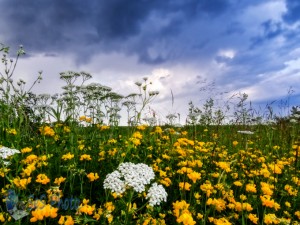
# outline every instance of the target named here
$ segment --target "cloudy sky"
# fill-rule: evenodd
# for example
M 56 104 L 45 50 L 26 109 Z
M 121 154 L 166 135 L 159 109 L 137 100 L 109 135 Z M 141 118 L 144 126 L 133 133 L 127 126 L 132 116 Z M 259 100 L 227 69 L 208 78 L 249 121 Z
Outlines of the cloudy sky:
M 253 104 L 264 105 L 276 101 L 274 106 L 280 105 L 291 92 L 290 104 L 300 105 L 300 0 L 122 0 L 111 0 L 107 1 L 91 0 L 1 0 L 0 5 L 0 42 L 10 46 L 13 52 L 22 44 L 28 55 L 20 60 L 16 73 L 16 77 L 21 77 L 28 82 L 33 81 L 39 71 L 43 70 L 43 81 L 33 90 L 39 93 L 48 93 L 61 92 L 60 87 L 64 84 L 59 81 L 59 73 L 68 70 L 89 72 L 93 77 L 92 82 L 97 82 L 110 87 L 115 91 L 125 95 L 136 91 L 134 83 L 147 76 L 153 83 L 151 89 L 160 91 L 153 107 L 157 114 L 163 116 L 169 113 L 181 113 L 183 117 L 187 114 L 188 102 L 192 100 L 199 108 L 209 96 L 225 101 L 233 95 L 246 92 Z

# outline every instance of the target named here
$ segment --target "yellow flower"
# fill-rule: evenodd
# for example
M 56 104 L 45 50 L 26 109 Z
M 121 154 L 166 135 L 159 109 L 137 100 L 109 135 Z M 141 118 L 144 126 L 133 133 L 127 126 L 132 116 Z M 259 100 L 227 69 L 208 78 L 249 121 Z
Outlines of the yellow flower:
M 87 215 L 92 215 L 95 209 L 95 205 L 91 206 L 86 204 L 83 205 L 81 204 L 78 209 L 79 213 L 83 213 Z
M 176 221 L 179 223 L 181 223 L 181 222 L 185 225 L 193 225 L 197 223 L 194 221 L 192 216 L 191 213 L 185 212 L 183 214 L 178 217 Z
M 231 225 L 231 223 L 225 218 L 221 218 L 219 219 L 214 219 L 213 221 L 215 225 Z
M 62 157 L 62 160 L 66 160 L 64 161 L 74 158 L 74 154 L 71 154 L 70 152 L 66 154 L 65 153 Z
M 177 201 L 174 203 L 173 204 L 173 214 L 178 218 L 182 212 L 187 211 L 188 211 L 189 205 L 191 205 L 185 202 L 187 201 L 183 200 L 181 201 Z
M 165 178 L 160 180 L 160 183 L 166 186 L 167 187 L 169 187 L 172 183 L 172 181 L 168 178 L 167 177 Z
M 26 189 L 27 186 L 30 182 L 31 184 L 31 177 L 27 178 L 21 179 L 18 177 L 13 180 L 13 181 L 16 186 L 21 189 Z
M 276 174 L 281 174 L 282 172 L 282 170 L 278 164 L 277 164 L 272 163 L 268 165 L 270 171 L 271 171 Z
M 213 198 L 214 199 L 210 198 L 209 198 L 206 203 L 208 205 L 213 205 L 218 212 L 220 212 L 226 209 L 226 204 L 225 200 L 224 200 L 220 198 L 219 199 Z
M 254 184 L 248 183 L 250 184 L 246 184 L 246 192 L 256 193 L 257 191 L 256 189 L 256 185 Z
M 262 191 L 264 195 L 269 195 L 270 197 L 273 193 L 273 190 L 271 189 L 274 189 L 274 185 L 271 185 L 267 183 L 263 182 L 259 183 L 261 184 L 261 191 Z
M 198 199 L 196 200 L 200 199 L 201 195 L 197 192 L 195 192 L 194 195 L 195 199 Z
M 65 133 L 70 133 L 71 131 L 70 127 L 66 126 L 65 125 L 63 129 Z
M 114 199 L 118 198 L 122 198 L 124 196 L 121 194 L 117 193 L 114 192 L 110 194 L 112 195 Z
M 28 177 L 30 176 L 32 172 L 36 170 L 35 163 L 33 163 L 29 164 L 25 169 L 22 169 L 22 173 L 21 174 L 23 177 L 28 176 Z
M 39 174 L 37 177 L 36 181 L 37 183 L 46 184 L 50 182 L 50 180 L 47 176 L 46 174 Z
M 8 222 L 12 221 L 11 220 L 11 217 L 9 213 L 5 212 L 1 212 L 0 215 L 0 222 L 4 222 L 3 223 L 7 221 Z
M 109 126 L 97 124 L 97 126 L 96 124 L 97 128 L 101 130 L 101 131 L 110 129 L 110 127 Z
M 209 222 L 211 223 L 215 220 L 214 219 L 213 217 L 208 217 Z
M 84 144 L 79 144 L 78 147 L 79 150 L 83 150 L 85 146 Z
M 55 178 L 55 179 L 54 183 L 58 185 L 59 185 L 65 181 L 67 179 L 63 177 L 58 177 L 60 178 Z
M 104 205 L 107 211 L 110 213 L 113 211 L 114 211 L 115 207 L 113 203 L 114 202 L 106 202 Z
M 217 178 L 220 176 L 220 173 L 216 172 L 215 171 L 212 175 L 212 177 Z
M 250 213 L 248 216 L 248 218 L 252 223 L 257 224 L 259 219 L 255 214 Z
M 261 176 L 262 174 L 265 178 L 269 178 L 271 174 L 267 167 L 264 167 L 262 168 L 261 169 L 259 172 Z
M 106 216 L 106 217 L 109 224 L 113 221 L 113 215 L 109 214 Z
M 82 204 L 87 205 L 89 203 L 89 199 L 83 199 Z
M 3 177 L 7 174 L 9 174 L 7 173 L 11 170 L 5 167 L 1 167 L 3 168 L 0 168 L 0 176 Z
M 47 136 L 51 136 L 52 138 L 55 134 L 54 130 L 50 127 L 48 126 L 42 126 L 44 127 L 40 127 L 40 129 L 39 129 L 42 135 Z
M 299 186 L 300 186 L 300 179 L 297 177 L 293 176 L 292 179 L 293 183 Z
M 279 224 L 280 221 L 279 220 L 276 216 L 275 214 L 266 214 L 264 218 L 264 223 L 268 225 L 271 224 Z
M 226 172 L 230 172 L 231 171 L 230 167 L 230 163 L 228 162 L 216 162 L 216 165 L 220 168 L 226 171 Z
M 287 191 L 290 196 L 297 196 L 298 192 L 298 190 L 293 188 L 293 187 L 289 185 L 285 185 L 284 190 Z
M 188 134 L 188 132 L 187 131 L 183 131 L 180 133 L 184 136 Z
M 189 191 L 190 191 L 191 184 L 190 184 L 186 182 L 180 182 L 179 185 L 180 190 L 184 190 L 182 189 Z
M 252 206 L 251 205 L 251 204 L 245 202 L 241 204 L 243 205 L 242 206 L 244 211 L 248 211 L 249 212 L 253 210 Z
M 173 213 L 177 219 L 177 222 L 180 223 L 182 222 L 185 225 L 194 225 L 196 222 L 193 220 L 191 212 L 188 210 L 189 206 L 183 199 L 181 202 L 177 201 L 174 203 L 173 204 Z
M 142 139 L 143 137 L 141 133 L 137 131 L 138 132 L 134 132 L 132 136 L 133 138 Z
M 171 158 L 169 155 L 165 154 L 164 155 L 163 153 L 162 158 L 168 160 Z
M 202 220 L 204 216 L 200 213 L 197 213 L 197 219 L 201 220 L 201 218 Z
M 21 149 L 21 153 L 24 153 L 22 154 L 27 153 L 28 153 L 32 151 L 32 148 L 28 147 L 23 148 Z
M 91 173 L 87 174 L 88 179 L 92 182 L 98 179 L 99 179 L 99 177 L 98 173 Z
M 4 219 L 3 213 L 0 213 L 0 222 L 4 222 L 3 223 L 5 222 L 5 217 Z
M 80 116 L 79 119 L 79 121 L 85 121 L 86 120 L 86 116 Z
M 239 143 L 237 141 L 233 141 L 232 145 L 233 143 L 233 146 L 235 146 Z
M 108 155 L 113 156 L 117 153 L 117 148 L 113 148 L 113 149 L 108 151 Z
M 242 194 L 241 196 L 240 194 L 240 199 L 243 201 L 247 200 L 247 197 L 246 196 Z
M 140 139 L 136 138 L 129 138 L 129 142 L 130 141 L 136 146 L 140 145 L 141 143 Z
M 300 221 L 300 211 L 296 211 L 294 214 L 294 216 L 295 214 Z
M 74 225 L 74 221 L 72 217 L 72 216 L 67 215 L 65 216 L 61 216 L 58 222 L 58 224 L 63 225 Z
M 187 173 L 188 178 L 194 182 L 192 183 L 197 183 L 195 182 L 201 178 L 201 174 L 197 172 L 193 172 L 188 174 Z
M 260 195 L 261 202 L 262 200 L 262 205 L 270 208 L 274 208 L 277 212 L 278 209 L 280 209 L 280 205 L 273 200 L 272 201 L 271 196 L 265 195 L 261 196 Z
M 33 154 L 32 154 L 28 156 L 22 161 L 26 164 L 29 164 L 37 161 L 38 160 L 38 156 L 37 156 Z
M 291 207 L 291 203 L 287 201 L 286 200 L 285 204 L 289 209 Z
M 232 183 L 236 186 L 242 186 L 242 183 L 240 181 L 236 181 Z
M 205 182 L 205 183 L 200 186 L 200 189 L 204 192 L 205 192 L 207 197 L 209 197 L 212 193 L 214 189 L 214 188 L 208 180 Z
M 14 129 L 7 129 L 7 133 L 9 134 L 16 135 L 17 133 L 18 132 Z
M 93 218 L 97 220 L 98 221 L 103 213 L 103 210 L 100 206 L 98 209 L 94 214 Z
M 163 132 L 162 128 L 157 126 L 156 128 L 155 126 L 155 130 L 154 133 L 161 134 Z
M 182 167 L 181 169 L 177 170 L 177 173 L 181 174 L 188 173 L 186 174 L 191 173 L 194 171 L 190 168 L 186 167 Z
M 88 123 L 91 123 L 92 122 L 92 118 L 88 118 L 88 116 L 85 121 Z
M 35 222 L 39 220 L 43 220 L 43 219 L 48 217 L 55 218 L 57 217 L 57 214 L 58 208 L 55 208 L 53 207 L 49 204 L 47 204 L 42 207 L 38 207 L 30 213 L 32 213 L 32 219 L 31 217 L 30 222 Z
M 138 125 L 137 128 L 139 130 L 145 130 L 146 129 L 148 125 Z
M 91 156 L 87 154 L 83 154 L 82 156 L 81 154 L 80 161 L 87 160 L 88 161 L 92 160 Z

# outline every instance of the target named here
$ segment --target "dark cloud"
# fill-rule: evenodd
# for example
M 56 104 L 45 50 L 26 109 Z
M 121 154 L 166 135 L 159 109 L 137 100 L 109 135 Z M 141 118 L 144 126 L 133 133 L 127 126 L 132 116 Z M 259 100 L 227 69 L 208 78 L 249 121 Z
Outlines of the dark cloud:
M 294 23 L 300 20 L 300 1 L 298 0 L 286 0 L 287 13 L 283 15 L 284 20 L 289 23 Z
M 72 4 L 71 1 L 35 1 L 27 2 L 15 0 L 11 1 L 4 1 L 0 3 L 5 10 L 1 16 L 5 23 L 6 27 L 4 28 L 7 32 L 8 44 L 22 44 L 28 48 L 39 51 L 52 50 L 59 50 L 61 47 L 66 46 L 75 39 L 76 40 L 77 33 L 80 33 L 80 28 L 82 28 L 81 22 L 79 18 L 83 17 L 84 13 L 77 4 Z
M 219 0 L 189 0 L 185 1 L 173 0 L 115 0 L 105 1 L 91 0 L 87 1 L 77 0 L 46 0 L 40 1 L 30 0 L 26 1 L 20 0 L 0 1 L 0 7 L 4 9 L 0 15 L 0 19 L 6 23 L 2 30 L 6 33 L 6 44 L 11 45 L 17 45 L 22 44 L 31 51 L 38 52 L 48 51 L 51 52 L 70 52 L 83 58 L 96 52 L 103 51 L 123 51 L 129 54 L 136 54 L 140 57 L 140 61 L 147 63 L 159 63 L 166 60 L 165 56 L 150 57 L 146 50 L 140 50 L 136 46 L 150 47 L 157 41 L 164 39 L 166 40 L 181 32 L 182 28 L 198 17 L 203 18 L 213 18 L 218 16 L 228 9 L 229 5 L 229 1 Z M 162 27 L 158 20 L 158 24 L 151 24 L 156 32 L 151 35 L 151 40 L 143 35 L 142 31 L 149 26 L 148 21 L 152 14 L 155 14 L 162 19 L 169 20 L 167 24 Z M 134 42 L 130 41 L 133 38 L 140 38 Z
M 143 21 L 147 18 L 149 14 L 156 6 L 155 1 L 142 1 L 136 0 L 132 1 L 112 0 L 113 1 L 108 1 L 104 4 L 98 4 L 93 11 L 94 22 L 93 22 L 98 34 L 100 39 L 117 39 L 125 41 L 128 37 L 138 34 Z

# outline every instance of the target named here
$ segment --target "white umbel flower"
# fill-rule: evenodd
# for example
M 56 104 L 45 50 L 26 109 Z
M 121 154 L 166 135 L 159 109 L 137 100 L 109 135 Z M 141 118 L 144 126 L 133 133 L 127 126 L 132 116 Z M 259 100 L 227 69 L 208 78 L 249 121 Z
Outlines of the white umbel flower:
M 136 164 L 129 162 L 119 164 L 118 169 L 111 173 L 107 175 L 104 181 L 104 189 L 108 189 L 118 194 L 123 194 L 127 189 L 131 189 L 138 193 L 142 193 L 146 188 L 146 186 L 151 184 L 151 180 L 155 179 L 155 175 L 153 169 L 147 165 L 142 163 Z M 165 190 L 162 185 L 158 185 L 157 183 L 153 183 L 147 192 L 146 199 L 149 199 L 149 205 L 151 206 L 160 205 L 161 202 L 167 200 L 167 194 Z
M 124 181 L 122 179 L 121 181 L 121 176 L 122 176 L 120 172 L 119 171 L 115 171 L 107 175 L 104 181 L 103 187 L 105 188 L 103 189 L 109 189 L 113 192 L 118 193 L 116 194 L 121 194 L 125 192 L 126 190 L 126 186 Z
M 150 187 L 146 196 L 146 199 L 149 199 L 149 204 L 150 206 L 161 205 L 159 204 L 163 201 L 166 202 L 167 200 L 167 193 L 162 185 L 158 185 L 157 183 L 153 183 L 151 187 Z
M 0 158 L 5 159 L 6 159 L 11 156 L 15 154 L 21 153 L 20 152 L 20 151 L 16 149 L 11 149 L 7 147 L 3 146 L 0 148 Z
M 125 181 L 126 186 L 133 188 L 136 192 L 140 193 L 144 191 L 145 189 L 145 185 L 150 184 L 151 180 L 154 179 L 155 175 L 152 168 L 147 165 L 142 163 L 136 164 L 129 162 L 125 163 L 123 163 L 119 165 L 118 169 L 122 175 Z

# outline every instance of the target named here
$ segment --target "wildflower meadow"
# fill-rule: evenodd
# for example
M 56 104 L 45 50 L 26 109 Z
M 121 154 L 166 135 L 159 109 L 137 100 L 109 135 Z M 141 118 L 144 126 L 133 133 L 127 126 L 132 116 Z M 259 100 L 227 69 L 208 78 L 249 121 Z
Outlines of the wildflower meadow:
M 14 58 L 10 57 L 9 47 L 1 44 L 2 61 L 0 75 L 0 185 L 1 191 L 0 218 L 1 224 L 113 224 L 117 225 L 128 224 L 154 225 L 159 224 L 210 225 L 249 224 L 300 224 L 300 109 L 298 105 L 288 108 L 289 114 L 279 117 L 268 105 L 265 112 L 257 113 L 252 109 L 245 94 L 237 95 L 237 104 L 227 104 L 222 107 L 215 107 L 214 98 L 209 98 L 201 108 L 191 103 L 187 106 L 189 114 L 184 124 L 179 124 L 177 120 L 179 115 L 173 114 L 167 115 L 164 123 L 159 123 L 156 117 L 145 114 L 145 110 L 157 97 L 160 93 L 151 90 L 151 82 L 146 77 L 140 82 L 136 82 L 136 93 L 130 93 L 126 96 L 116 93 L 109 87 L 96 83 L 88 83 L 92 77 L 89 73 L 66 71 L 58 75 L 67 84 L 62 87 L 62 92 L 58 94 L 34 94 L 33 89 L 42 80 L 42 72 L 37 72 L 37 78 L 32 85 L 23 80 L 14 81 L 14 72 L 19 58 L 25 54 L 22 45 Z M 119 123 L 122 109 L 128 124 L 122 127 Z

